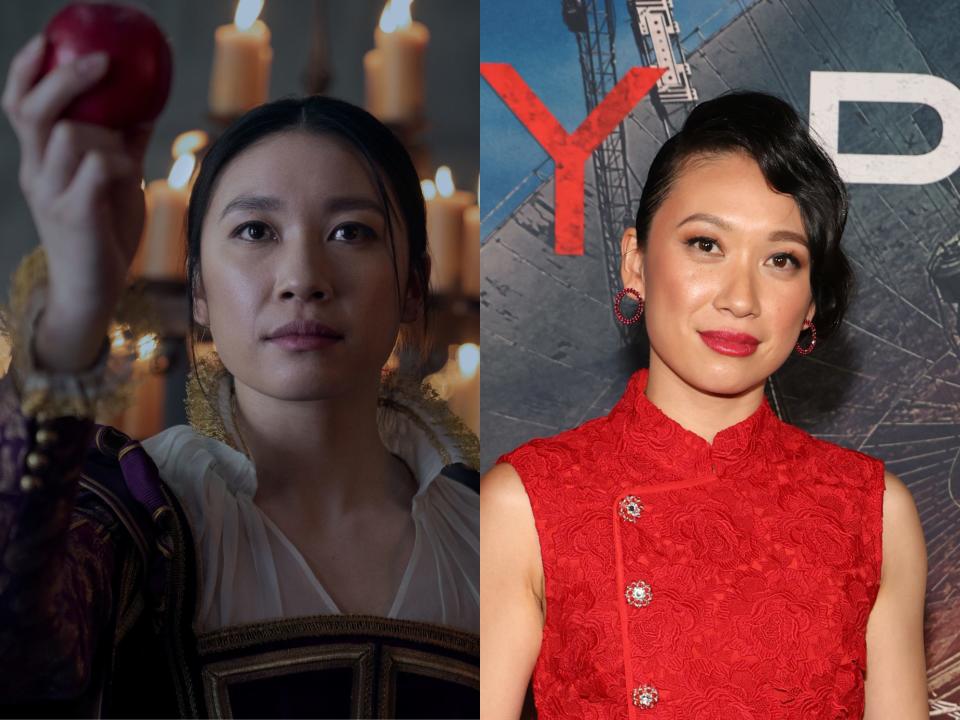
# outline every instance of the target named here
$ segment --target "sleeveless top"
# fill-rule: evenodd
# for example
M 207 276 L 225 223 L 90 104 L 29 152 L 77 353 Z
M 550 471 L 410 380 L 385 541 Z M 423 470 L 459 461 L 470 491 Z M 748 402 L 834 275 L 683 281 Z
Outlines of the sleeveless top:
M 684 718 L 861 718 L 864 710 L 865 630 L 880 582 L 884 466 L 880 460 L 816 439 L 779 419 L 765 400 L 749 418 L 718 433 L 712 445 L 666 416 L 645 397 L 647 370 L 640 370 L 610 414 L 553 437 L 533 440 L 498 459 L 516 469 L 529 496 L 541 548 L 547 606 L 541 649 L 532 680 L 539 719 Z

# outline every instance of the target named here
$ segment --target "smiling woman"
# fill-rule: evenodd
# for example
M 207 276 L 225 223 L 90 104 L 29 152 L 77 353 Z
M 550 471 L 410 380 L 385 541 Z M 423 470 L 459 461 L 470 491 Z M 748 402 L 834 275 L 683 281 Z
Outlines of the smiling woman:
M 556 436 L 531 441 L 502 457 L 481 482 L 482 717 L 517 718 L 530 677 L 539 718 L 632 717 L 699 717 L 828 718 L 927 718 L 922 624 L 926 568 L 924 540 L 913 499 L 905 486 L 876 459 L 814 438 L 777 418 L 764 396 L 764 384 L 794 351 L 806 354 L 837 329 L 846 307 L 852 274 L 840 246 L 847 210 L 846 192 L 835 168 L 790 107 L 770 95 L 734 92 L 699 105 L 653 159 L 634 225 L 621 237 L 621 281 L 614 309 L 623 323 L 643 318 L 650 341 L 650 367 L 637 372 L 611 413 Z M 632 315 L 620 308 L 627 294 L 641 301 Z
M 423 196 L 409 154 L 387 127 L 354 105 L 324 97 L 291 98 L 260 106 L 232 124 L 207 153 L 191 196 L 188 217 L 188 293 L 194 334 L 211 336 L 217 351 L 197 363 L 188 392 L 189 425 L 176 425 L 140 443 L 91 419 L 97 404 L 122 386 L 127 365 L 104 334 L 139 236 L 143 208 L 139 169 L 145 137 L 129 141 L 106 131 L 50 123 L 90 79 L 69 68 L 30 88 L 38 56 L 28 47 L 13 64 L 4 103 L 25 148 L 21 177 L 44 247 L 25 261 L 15 280 L 11 316 L 15 370 L 0 383 L 1 536 L 0 599 L 0 698 L 6 714 L 218 715 L 343 717 L 398 716 L 474 717 L 478 713 L 479 545 L 478 495 L 463 480 L 477 475 L 478 441 L 437 397 L 383 369 L 402 331 L 414 342 L 424 318 L 429 273 Z M 43 113 L 26 115 L 23 104 L 43 105 Z

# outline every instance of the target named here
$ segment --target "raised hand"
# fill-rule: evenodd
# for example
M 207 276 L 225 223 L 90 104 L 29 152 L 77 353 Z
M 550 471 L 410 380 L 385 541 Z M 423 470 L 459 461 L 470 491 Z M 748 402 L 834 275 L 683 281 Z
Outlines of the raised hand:
M 19 181 L 47 256 L 50 281 L 45 312 L 36 330 L 36 358 L 46 368 L 71 372 L 88 367 L 95 360 L 112 312 L 123 289 L 128 269 L 136 251 L 144 220 L 144 203 L 141 185 L 143 158 L 152 127 L 144 126 L 121 131 L 59 118 L 73 99 L 92 86 L 107 72 L 108 58 L 102 53 L 91 54 L 59 67 L 38 80 L 44 48 L 44 36 L 36 36 L 16 56 L 11 64 L 1 104 L 17 135 L 21 150 Z

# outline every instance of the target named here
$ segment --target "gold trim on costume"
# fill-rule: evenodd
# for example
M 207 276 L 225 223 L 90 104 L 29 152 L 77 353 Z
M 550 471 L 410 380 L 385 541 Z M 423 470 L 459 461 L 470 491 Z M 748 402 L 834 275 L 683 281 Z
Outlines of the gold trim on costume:
M 136 284 L 125 289 L 114 312 L 113 328 L 117 331 L 115 343 L 105 336 L 103 346 L 93 368 L 79 373 L 58 373 L 41 370 L 35 366 L 32 347 L 34 324 L 43 308 L 44 290 L 49 281 L 47 258 L 43 246 L 36 248 L 22 259 L 11 279 L 9 307 L 0 309 L 0 333 L 8 335 L 12 351 L 10 368 L 20 399 L 21 410 L 25 416 L 39 419 L 69 416 L 92 418 L 99 414 L 117 414 L 130 404 L 136 382 L 131 373 L 136 353 L 136 340 L 160 327 L 159 319 L 146 296 L 143 284 Z
M 431 427 L 410 409 L 388 398 L 382 397 L 378 399 L 378 405 L 382 407 L 386 407 L 403 414 L 426 435 L 431 445 L 440 456 L 444 466 L 451 464 L 452 459 L 450 454 Z
M 385 400 L 397 408 L 403 407 L 409 416 L 417 416 L 422 422 L 424 417 L 442 429 L 457 452 L 471 469 L 479 470 L 479 439 L 457 415 L 451 411 L 448 404 L 430 386 L 398 373 L 393 372 L 382 375 L 380 396 L 381 402 Z M 459 461 L 445 453 L 446 457 L 444 464 Z M 436 437 L 435 433 L 431 432 L 432 437 Z
M 369 693 L 363 691 L 373 682 L 373 659 L 374 647 L 368 643 L 352 643 L 325 646 L 320 648 L 310 647 L 273 651 L 252 656 L 215 662 L 204 667 L 202 671 L 204 691 L 208 710 L 213 717 L 233 718 L 230 696 L 230 684 L 313 670 L 321 670 L 333 668 L 348 668 L 352 670 L 351 717 L 369 717 L 371 712 Z
M 472 687 L 479 692 L 480 686 L 479 666 L 469 664 L 450 658 L 443 658 L 414 649 L 383 645 L 380 667 L 379 696 L 380 718 L 395 718 L 397 693 L 396 684 L 398 673 L 411 672 L 418 675 L 432 677 L 448 682 Z
M 231 717 L 230 690 L 233 683 L 333 667 L 353 667 L 351 717 L 394 717 L 399 674 L 410 673 L 479 690 L 479 636 L 451 627 L 421 622 L 364 615 L 316 615 L 236 625 L 199 635 L 197 641 L 208 711 L 214 716 Z M 417 643 L 419 648 L 405 647 L 409 643 Z
M 122 460 L 130 451 L 137 449 L 141 447 L 139 442 L 135 441 L 123 448 L 119 453 L 117 457 L 118 461 Z
M 479 655 L 480 640 L 478 635 L 444 625 L 365 615 L 317 615 L 251 623 L 231 626 L 196 636 L 200 656 L 238 650 L 269 642 L 287 641 L 307 636 L 327 636 L 353 633 L 393 640 L 400 639 L 428 643 L 453 651 L 474 655 Z
M 97 431 L 95 437 L 95 443 L 98 450 L 105 455 L 109 455 L 113 453 L 112 449 L 107 446 L 103 439 L 103 436 L 107 430 L 108 432 L 109 426 L 102 426 Z
M 229 374 L 216 352 L 212 351 L 207 355 L 198 359 L 188 375 L 185 406 L 188 422 L 198 432 L 221 442 L 238 451 L 250 456 L 231 436 L 224 423 L 221 410 L 215 405 L 220 401 L 221 393 L 227 390 L 234 396 L 232 381 L 227 389 L 222 386 L 229 380 Z M 205 391 L 211 393 L 212 397 L 207 395 Z
M 172 550 L 168 565 L 168 579 L 166 583 L 164 600 L 165 646 L 169 667 L 188 669 L 187 653 L 183 645 L 184 639 L 180 630 L 187 632 L 192 628 L 192 620 L 198 611 L 200 604 L 196 597 L 189 616 L 185 614 L 182 606 L 187 592 L 187 557 L 195 552 L 187 544 L 191 537 L 188 522 L 176 508 L 179 508 L 166 485 L 161 482 L 160 489 L 166 504 L 174 510 L 167 532 L 171 542 Z M 179 709 L 183 717 L 198 717 L 200 712 L 197 691 L 194 685 L 194 677 L 190 671 L 172 673 Z M 199 559 L 195 556 L 193 590 L 197 593 L 202 586 Z
M 156 524 L 159 524 L 160 518 L 167 515 L 173 513 L 173 509 L 166 505 L 162 505 L 153 512 L 151 516 L 152 521 Z
M 462 461 L 474 470 L 479 470 L 479 440 L 463 421 L 450 410 L 446 402 L 430 387 L 398 373 L 383 373 L 377 405 L 403 414 L 422 431 L 445 465 Z M 240 433 L 237 421 L 236 395 L 232 378 L 216 352 L 211 352 L 198 360 L 188 377 L 186 407 L 188 421 L 197 432 L 221 442 L 252 459 Z M 435 428 L 441 428 L 444 438 Z M 205 394 L 200 385 L 211 395 Z M 229 419 L 231 428 L 224 420 Z
M 124 557 L 121 576 L 120 590 L 118 594 L 117 611 L 117 619 L 113 650 L 115 655 L 118 645 L 133 626 L 143 610 L 144 604 L 144 595 L 140 590 L 142 585 L 138 581 L 141 565 L 133 561 L 135 556 L 127 552 Z M 144 575 L 147 568 L 142 568 Z
M 140 553 L 144 569 L 148 566 L 148 542 L 135 521 L 131 520 L 124 504 L 111 490 L 87 475 L 81 472 L 79 484 L 81 488 L 85 489 L 94 494 L 110 508 L 112 512 L 120 521 L 131 535 Z

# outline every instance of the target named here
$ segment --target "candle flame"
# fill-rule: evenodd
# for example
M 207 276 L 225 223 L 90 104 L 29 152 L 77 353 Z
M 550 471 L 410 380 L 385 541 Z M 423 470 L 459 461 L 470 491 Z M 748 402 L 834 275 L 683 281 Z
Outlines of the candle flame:
M 168 176 L 168 183 L 171 188 L 178 189 L 185 187 L 191 178 L 196 162 L 195 156 L 191 153 L 187 153 L 177 158 L 172 167 Z
M 112 351 L 120 351 L 126 344 L 128 340 L 127 335 L 130 331 L 129 325 L 125 323 L 113 325 L 110 332 L 111 344 Z
M 187 153 L 194 154 L 206 145 L 208 141 L 207 133 L 201 130 L 193 130 L 182 133 L 176 137 L 171 147 L 172 157 L 176 159 Z
M 412 23 L 411 9 L 412 0 L 388 0 L 380 17 L 379 26 L 380 30 L 385 33 L 392 33 L 399 29 L 409 27 Z
M 465 378 L 472 378 L 477 372 L 479 368 L 480 358 L 480 351 L 478 346 L 473 343 L 466 343 L 459 346 L 457 353 L 457 361 L 461 376 Z
M 440 166 L 436 173 L 436 187 L 439 194 L 443 197 L 450 197 L 454 194 L 455 187 L 453 182 L 451 169 L 447 166 Z
M 138 360 L 143 361 L 151 359 L 156 352 L 159 346 L 159 337 L 154 333 L 149 333 L 140 337 L 136 343 Z
M 422 181 L 421 182 L 421 189 L 425 200 L 431 200 L 435 198 L 437 194 L 437 188 L 433 180 L 427 179 Z
M 234 23 L 239 30 L 244 31 L 249 30 L 257 19 L 262 9 L 264 3 L 263 0 L 238 0 L 237 6 L 234 18 Z

